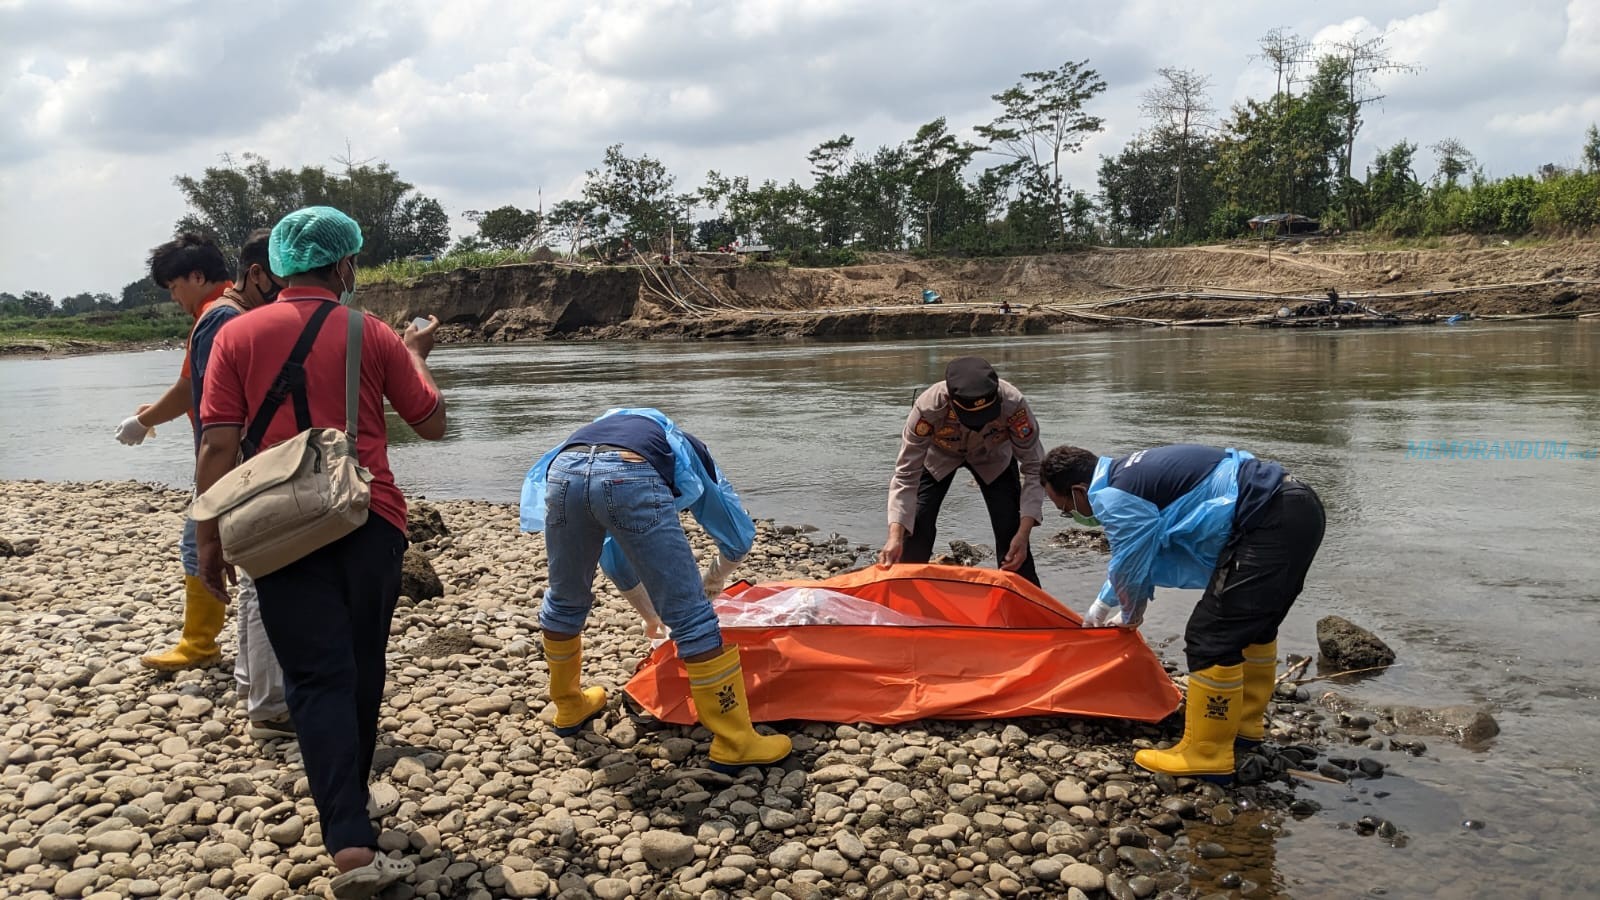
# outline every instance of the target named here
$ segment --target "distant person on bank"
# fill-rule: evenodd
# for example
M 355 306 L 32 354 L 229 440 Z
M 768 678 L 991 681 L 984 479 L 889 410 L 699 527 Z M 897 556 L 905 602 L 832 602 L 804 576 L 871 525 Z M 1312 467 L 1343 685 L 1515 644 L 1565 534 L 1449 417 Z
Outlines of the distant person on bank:
M 385 656 L 406 542 L 406 505 L 388 464 L 384 399 L 419 436 L 433 441 L 445 436 L 446 407 L 426 364 L 438 319 L 422 330 L 409 326 L 402 339 L 377 318 L 367 317 L 362 333 L 356 451 L 359 463 L 371 473 L 370 516 L 356 531 L 256 580 L 262 620 L 283 669 L 289 707 L 321 825 L 323 842 L 339 871 L 331 886 L 337 898 L 367 898 L 413 871 L 412 863 L 381 854 L 368 813 L 368 786 L 385 677 Z M 356 286 L 356 256 L 363 244 L 358 224 L 331 207 L 309 207 L 289 214 L 272 229 L 269 244 L 270 269 L 287 283 L 276 302 L 233 321 L 215 337 L 201 411 L 204 427 L 196 480 L 202 493 L 236 465 L 244 434 L 302 334 L 315 334 L 295 401 L 278 407 L 257 450 L 265 450 L 311 427 L 344 429 L 346 333 Z M 203 522 L 197 531 L 202 581 L 218 596 L 225 596 L 225 567 L 217 522 Z
M 1244 451 L 1189 444 L 1158 447 L 1115 458 L 1101 457 L 1081 448 L 1060 446 L 1047 453 L 1040 476 L 1051 502 L 1081 524 L 1102 526 L 1112 548 L 1107 580 L 1083 619 L 1085 627 L 1138 627 L 1157 586 L 1205 590 L 1185 629 L 1189 681 L 1183 738 L 1169 750 L 1138 750 L 1134 762 L 1151 771 L 1227 783 L 1234 773 L 1234 747 L 1251 748 L 1264 740 L 1265 710 L 1275 685 L 1278 628 L 1299 595 L 1324 533 L 1325 511 L 1315 492 L 1274 462 L 1259 460 Z
M 781 762 L 792 750 L 789 737 L 760 734 L 753 729 L 738 646 L 724 644 L 708 592 L 720 590 L 736 559 L 748 552 L 755 530 L 730 483 L 721 474 L 705 445 L 656 409 L 613 409 L 572 434 L 537 461 L 523 484 L 521 529 L 544 532 L 549 566 L 548 587 L 539 613 L 558 735 L 572 735 L 604 710 L 607 698 L 603 687 L 582 688 L 582 634 L 593 603 L 592 586 L 596 568 L 609 546 L 625 569 L 612 575 L 620 586 L 637 577 L 688 670 L 691 695 L 700 721 L 715 736 L 710 750 L 711 767 L 724 772 Z M 689 508 L 719 543 L 719 555 L 702 575 L 677 514 Z
M 1044 492 L 1038 479 L 1043 452 L 1038 423 L 1021 391 L 999 377 L 990 364 L 979 357 L 959 357 L 948 362 L 944 379 L 919 394 L 906 421 L 888 497 L 888 536 L 879 556 L 879 564 L 926 563 L 932 558 L 940 509 L 958 470 L 965 468 L 976 478 L 987 509 L 1001 567 L 1039 585 L 1029 539 L 1031 530 L 1041 522 Z

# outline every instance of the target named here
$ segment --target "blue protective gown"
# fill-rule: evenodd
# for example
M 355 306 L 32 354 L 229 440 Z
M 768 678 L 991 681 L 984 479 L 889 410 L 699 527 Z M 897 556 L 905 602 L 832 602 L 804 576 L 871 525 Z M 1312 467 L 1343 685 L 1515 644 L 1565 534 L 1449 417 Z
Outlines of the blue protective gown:
M 673 450 L 675 505 L 678 511 L 688 510 L 713 540 L 725 560 L 737 561 L 750 552 L 755 536 L 755 524 L 743 507 L 735 489 L 718 466 L 712 463 L 715 472 L 709 472 L 692 446 L 690 436 L 666 415 L 653 408 L 618 408 L 609 410 L 595 421 L 614 415 L 632 415 L 647 418 L 661 425 Z M 545 499 L 549 466 L 562 448 L 562 444 L 545 453 L 527 473 L 521 493 L 520 523 L 522 531 L 537 532 L 545 529 Z M 639 578 L 609 535 L 604 542 L 600 563 L 602 570 L 619 588 L 629 589 L 639 584 Z
M 1255 458 L 1248 452 L 1230 448 L 1207 477 L 1181 497 L 1159 510 L 1151 501 L 1108 485 L 1113 457 L 1100 457 L 1088 493 L 1090 504 L 1110 543 L 1112 555 L 1106 581 L 1099 592 L 1098 601 L 1121 608 L 1120 620 L 1125 623 L 1139 622 L 1156 586 L 1195 589 L 1207 587 L 1233 529 L 1239 489 L 1238 474 L 1241 461 Z

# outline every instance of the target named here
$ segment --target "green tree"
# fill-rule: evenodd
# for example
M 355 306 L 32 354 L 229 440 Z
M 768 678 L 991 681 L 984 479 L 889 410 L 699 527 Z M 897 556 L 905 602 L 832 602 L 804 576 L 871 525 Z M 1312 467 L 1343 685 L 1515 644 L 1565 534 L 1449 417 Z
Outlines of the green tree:
M 541 234 L 544 229 L 543 217 L 536 210 L 522 210 L 512 204 L 484 212 L 468 211 L 462 215 L 478 226 L 477 238 L 485 247 L 500 250 L 509 250 L 522 247 Z
M 642 249 L 653 244 L 665 248 L 669 233 L 675 232 L 687 239 L 688 231 L 685 222 L 689 206 L 689 199 L 673 193 L 675 179 L 661 162 L 646 155 L 631 159 L 622 152 L 623 144 L 615 144 L 606 149 L 602 168 L 588 171 L 581 196 L 594 209 L 593 234 L 610 238 L 627 238 Z
M 1115 157 L 1103 157 L 1099 171 L 1099 206 L 1112 240 L 1142 242 L 1156 235 L 1171 219 L 1171 205 L 1178 192 L 1175 184 L 1176 168 L 1167 147 L 1153 133 L 1137 133 Z
M 1339 114 L 1343 139 L 1341 151 L 1337 154 L 1339 183 L 1345 198 L 1347 222 L 1353 227 L 1360 227 L 1352 173 L 1352 165 L 1356 136 L 1362 124 L 1361 111 L 1364 106 L 1384 100 L 1385 95 L 1376 93 L 1375 79 L 1379 74 L 1414 73 L 1419 69 L 1415 65 L 1394 60 L 1387 44 L 1387 31 L 1371 36 L 1356 31 L 1344 39 L 1331 44 L 1332 51 L 1319 68 L 1319 77 L 1328 71 L 1336 71 L 1342 80 Z
M 913 171 L 912 155 L 905 145 L 894 147 L 880 146 L 871 158 L 858 158 L 850 168 L 847 179 L 857 231 L 858 246 L 867 250 L 893 250 L 905 247 L 908 220 L 914 215 L 911 179 Z
M 1068 233 L 1066 185 L 1061 173 L 1061 157 L 1077 151 L 1088 136 L 1104 129 L 1102 120 L 1083 111 L 1085 104 L 1107 88 L 1103 79 L 1084 62 L 1066 62 L 1056 70 L 1024 73 L 1022 81 L 992 98 L 1002 106 L 1002 112 L 989 124 L 976 127 L 975 132 L 988 142 L 990 151 L 1012 158 L 1012 175 L 1025 196 L 1035 204 L 1043 202 L 1050 217 L 1051 232 L 1062 240 Z
M 347 164 L 342 175 L 331 175 L 320 166 L 306 166 L 297 170 L 273 167 L 257 154 L 245 153 L 238 162 L 226 155 L 221 166 L 206 168 L 200 176 L 179 175 L 174 180 L 190 209 L 177 223 L 178 231 L 197 231 L 213 235 L 229 257 L 234 256 L 247 235 L 256 228 L 270 227 L 290 211 L 309 205 L 330 205 L 340 208 L 361 224 L 365 243 L 358 262 L 366 266 L 409 256 L 441 253 L 449 242 L 449 219 L 438 201 L 420 195 L 387 164 Z
M 236 162 L 234 156 L 223 154 L 222 165 L 206 168 L 199 177 L 180 175 L 173 179 L 190 210 L 176 223 L 177 231 L 195 231 L 212 235 L 230 257 L 235 255 L 249 233 L 258 228 L 269 227 L 295 208 L 329 202 L 327 173 L 319 167 L 305 167 L 297 172 L 286 168 L 273 168 L 267 160 L 253 153 L 244 153 Z
M 1473 172 L 1476 168 L 1476 159 L 1457 138 L 1448 137 L 1430 146 L 1435 155 L 1437 162 L 1436 181 L 1448 186 L 1454 186 L 1462 176 Z
M 594 203 L 581 199 L 560 201 L 552 207 L 547 217 L 546 222 L 553 240 L 559 244 L 568 246 L 570 253 L 577 255 L 606 236 L 610 216 L 598 209 Z
M 1162 145 L 1173 169 L 1170 234 L 1177 238 L 1189 220 L 1185 216 L 1184 194 L 1187 174 L 1193 169 L 1200 149 L 1200 132 L 1211 127 L 1210 116 L 1216 111 L 1209 104 L 1210 79 L 1191 70 L 1165 67 L 1158 70 L 1159 82 L 1142 96 L 1142 110 L 1153 122 L 1157 144 Z
M 78 315 L 96 310 L 98 306 L 99 296 L 88 292 L 84 292 L 79 294 L 63 298 L 59 302 L 59 309 L 62 315 Z
M 169 293 L 155 285 L 148 275 L 124 286 L 120 292 L 120 300 L 116 306 L 123 310 L 155 305 L 170 298 Z
M 850 192 L 849 174 L 853 157 L 854 139 L 845 133 L 837 138 L 825 141 L 807 153 L 814 181 L 812 189 L 807 193 L 807 205 L 815 227 L 819 246 L 836 249 L 848 246 L 854 241 L 856 231 L 853 220 L 856 205 Z
M 1407 215 L 1423 199 L 1424 191 L 1412 168 L 1413 158 L 1418 146 L 1402 140 L 1388 149 L 1378 154 L 1368 174 L 1363 193 L 1366 219 L 1372 222 L 1393 221 L 1398 217 Z M 1403 230 L 1413 232 L 1415 227 L 1408 224 Z
M 342 176 L 329 179 L 326 185 L 327 203 L 344 211 L 360 224 L 363 232 L 363 247 L 357 261 L 362 265 L 376 265 L 399 259 L 442 254 L 449 242 L 449 218 L 437 200 L 414 193 L 414 188 L 385 163 L 350 165 Z
M 925 251 L 949 246 L 948 239 L 969 223 L 975 213 L 968 201 L 968 190 L 961 174 L 981 147 L 960 140 L 947 130 L 945 118 L 941 117 L 920 127 L 905 149 L 905 168 L 910 200 L 910 214 L 917 219 L 922 231 L 921 244 Z
M 1592 173 L 1600 172 L 1600 128 L 1592 122 L 1586 132 L 1584 146 L 1582 152 L 1583 162 L 1586 169 Z
M 15 306 L 21 315 L 29 317 L 40 318 L 54 314 L 57 310 L 51 295 L 42 292 L 29 290 L 23 292 L 20 296 L 15 298 Z

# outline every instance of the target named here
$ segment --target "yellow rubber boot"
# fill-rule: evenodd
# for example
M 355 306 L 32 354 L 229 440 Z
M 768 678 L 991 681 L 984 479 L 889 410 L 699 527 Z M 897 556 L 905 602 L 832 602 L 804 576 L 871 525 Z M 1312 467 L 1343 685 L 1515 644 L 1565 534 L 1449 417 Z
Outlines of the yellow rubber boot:
M 1265 712 L 1276 685 L 1276 669 L 1277 641 L 1248 645 L 1244 648 L 1243 685 L 1239 731 L 1234 745 L 1240 749 L 1254 749 L 1265 739 Z
M 177 671 L 214 665 L 221 661 L 221 652 L 216 640 L 224 625 L 226 605 L 209 591 L 197 576 L 185 576 L 184 624 L 180 641 L 174 649 L 164 653 L 141 657 L 141 665 L 163 671 Z
M 792 750 L 790 738 L 782 735 L 763 735 L 756 732 L 752 725 L 739 649 L 736 645 L 728 645 L 722 654 L 712 660 L 696 663 L 686 663 L 691 693 L 700 721 L 715 736 L 709 753 L 712 770 L 735 775 L 742 767 L 770 765 L 784 760 Z
M 1243 688 L 1243 665 L 1211 666 L 1191 673 L 1185 711 L 1185 731 L 1179 743 L 1168 750 L 1139 750 L 1133 760 L 1146 770 L 1178 776 L 1191 776 L 1221 784 L 1230 783 L 1234 772 L 1234 742 L 1239 730 Z
M 570 736 L 579 732 L 583 725 L 603 711 L 608 696 L 602 687 L 581 688 L 582 660 L 582 635 L 563 641 L 554 641 L 547 637 L 543 638 L 543 647 L 549 670 L 549 695 L 557 710 L 554 725 L 555 732 L 561 736 Z

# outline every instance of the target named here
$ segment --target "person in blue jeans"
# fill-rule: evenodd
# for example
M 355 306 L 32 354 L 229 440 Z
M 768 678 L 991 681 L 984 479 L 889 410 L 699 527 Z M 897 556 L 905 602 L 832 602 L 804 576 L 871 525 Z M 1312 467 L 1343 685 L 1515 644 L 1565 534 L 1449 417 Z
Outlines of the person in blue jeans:
M 748 552 L 755 528 L 704 445 L 655 408 L 614 409 L 581 428 L 543 456 L 529 472 L 522 491 L 521 526 L 524 531 L 544 531 L 550 572 L 540 618 L 557 734 L 571 736 L 604 710 L 607 700 L 603 687 L 582 688 L 582 633 L 593 604 L 593 576 L 608 548 L 627 567 L 612 578 L 636 576 L 666 628 L 688 672 L 691 694 L 700 722 L 715 736 L 709 753 L 713 769 L 726 772 L 780 762 L 790 754 L 791 741 L 783 735 L 762 735 L 753 729 L 738 646 L 724 645 L 715 613 L 706 595 L 709 580 L 729 554 Z M 718 539 L 720 558 L 703 577 L 677 513 L 688 508 Z

